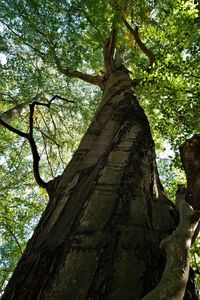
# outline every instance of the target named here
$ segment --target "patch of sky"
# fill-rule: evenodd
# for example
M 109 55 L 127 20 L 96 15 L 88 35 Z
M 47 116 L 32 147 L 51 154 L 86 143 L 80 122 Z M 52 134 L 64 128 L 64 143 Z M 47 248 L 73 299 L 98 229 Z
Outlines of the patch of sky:
M 174 151 L 171 149 L 171 145 L 167 142 L 164 142 L 163 146 L 164 150 L 163 151 L 159 151 L 156 153 L 157 159 L 156 157 L 157 165 L 158 169 L 160 178 L 165 186 L 166 182 L 168 184 L 171 182 L 169 181 L 175 180 L 176 176 L 176 174 L 172 171 L 171 167 L 173 159 L 175 155 Z
M 2 65 L 6 65 L 7 61 L 7 58 L 5 54 L 4 53 L 0 53 L 0 64 Z

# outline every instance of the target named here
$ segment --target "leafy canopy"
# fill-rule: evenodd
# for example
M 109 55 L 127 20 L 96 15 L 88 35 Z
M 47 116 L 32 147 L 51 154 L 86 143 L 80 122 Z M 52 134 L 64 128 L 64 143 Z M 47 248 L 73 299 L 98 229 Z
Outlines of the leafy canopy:
M 157 150 L 163 150 L 163 142 L 170 143 L 176 154 L 180 143 L 191 135 L 200 131 L 199 81 L 200 75 L 198 68 L 199 60 L 199 4 L 192 0 L 141 0 L 118 1 L 68 0 L 2 0 L 0 15 L 0 72 L 0 106 L 1 118 L 14 127 L 27 132 L 29 125 L 29 104 L 36 99 L 47 103 L 55 94 L 75 102 L 70 104 L 60 100 L 54 101 L 49 109 L 37 105 L 34 114 L 34 136 L 41 158 L 40 167 L 41 175 L 46 181 L 61 173 L 86 129 L 98 104 L 101 94 L 99 87 L 89 84 L 89 79 L 84 82 L 82 74 L 98 76 L 103 74 L 103 45 L 114 23 L 118 30 L 118 48 L 122 49 L 124 62 L 131 75 L 139 83 L 135 88 L 149 119 Z M 46 193 L 36 187 L 32 173 L 32 164 L 29 146 L 23 138 L 15 135 L 1 126 L 0 131 L 0 173 L 2 179 L 0 185 L 0 223 L 1 287 L 2 291 L 12 271 L 46 203 Z M 170 169 L 171 159 L 166 160 L 159 164 L 162 177 L 169 187 L 170 193 L 179 178 L 183 177 L 177 169 L 178 163 Z M 140 39 L 155 56 L 155 60 L 149 68 L 149 58 L 141 49 L 131 33 L 125 25 L 124 20 L 134 29 L 137 23 Z M 162 168 L 167 164 L 168 172 Z

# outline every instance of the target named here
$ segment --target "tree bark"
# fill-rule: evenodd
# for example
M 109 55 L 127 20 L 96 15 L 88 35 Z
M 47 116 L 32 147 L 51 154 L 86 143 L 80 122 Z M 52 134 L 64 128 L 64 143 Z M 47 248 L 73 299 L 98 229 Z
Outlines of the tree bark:
M 200 210 L 200 201 L 199 197 L 200 193 L 200 134 L 196 134 L 191 138 L 185 141 L 180 147 L 180 151 L 182 163 L 186 174 L 187 182 L 187 193 L 186 197 L 188 202 L 194 209 L 195 210 Z
M 186 297 L 185 291 L 186 289 L 189 275 L 190 265 L 190 249 L 193 237 L 199 221 L 200 215 L 200 211 L 194 211 L 192 207 L 185 201 L 186 189 L 179 185 L 176 196 L 176 200 L 177 209 L 179 212 L 179 224 L 176 229 L 171 235 L 164 239 L 161 243 L 161 247 L 166 254 L 166 261 L 165 268 L 160 281 L 158 285 L 149 293 L 141 300 L 155 300 L 153 299 L 162 300 L 169 300 L 198 299 L 196 296 L 191 294 Z
M 105 84 L 101 103 L 88 130 L 82 140 L 78 149 L 61 177 L 49 183 L 49 189 L 50 199 L 46 209 L 5 291 L 2 300 L 53 300 L 57 299 L 84 300 L 139 300 L 154 288 L 160 280 L 165 264 L 165 258 L 159 247 L 161 241 L 169 235 L 177 225 L 177 214 L 172 203 L 167 199 L 159 180 L 156 166 L 154 146 L 147 118 L 132 88 L 132 82 L 126 70 L 116 70 L 109 75 Z

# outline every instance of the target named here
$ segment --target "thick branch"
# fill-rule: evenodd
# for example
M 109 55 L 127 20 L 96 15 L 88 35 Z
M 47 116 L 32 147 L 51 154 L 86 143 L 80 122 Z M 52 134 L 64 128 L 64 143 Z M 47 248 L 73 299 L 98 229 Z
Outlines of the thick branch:
M 123 22 L 127 28 L 134 38 L 139 47 L 148 58 L 150 62 L 150 66 L 152 66 L 155 61 L 155 56 L 153 52 L 149 49 L 147 47 L 141 40 L 139 34 L 138 26 L 135 26 L 134 30 L 132 27 L 124 17 L 121 17 Z
M 39 164 L 40 158 L 35 141 L 33 135 L 33 121 L 34 109 L 37 101 L 35 101 L 31 104 L 30 105 L 30 109 L 29 126 L 29 132 L 27 138 L 29 142 L 31 149 L 33 160 L 33 166 L 34 176 L 36 181 L 40 187 L 46 188 L 47 183 L 43 181 L 40 175 L 39 170 Z
M 103 76 L 97 75 L 95 76 L 87 74 L 77 71 L 70 71 L 69 69 L 65 68 L 63 68 L 55 52 L 55 47 L 52 47 L 52 44 L 47 39 L 48 44 L 50 44 L 51 50 L 53 54 L 53 57 L 57 67 L 60 72 L 68 77 L 81 79 L 82 80 L 88 83 L 96 85 L 100 87 L 101 88 L 103 88 L 103 80 L 104 82 Z M 42 57 L 42 60 L 45 56 L 45 53 L 42 52 L 25 41 L 24 40 L 22 36 L 11 28 L 9 25 L 2 20 L 1 21 L 12 33 L 18 37 L 28 46 L 36 52 Z M 35 27 L 39 33 L 46 39 L 46 35 Z
M 110 36 L 106 41 L 104 45 L 104 52 L 103 50 L 104 57 L 104 61 L 105 71 L 107 76 L 113 72 L 115 68 L 114 59 L 114 54 L 116 46 L 117 32 L 116 28 L 115 30 L 114 28 L 111 32 Z
M 200 210 L 200 134 L 196 134 L 190 139 L 186 140 L 186 142 L 181 145 L 180 148 L 180 154 L 183 166 L 186 174 L 187 182 L 187 190 L 186 199 L 189 204 L 195 209 L 193 210 Z M 193 236 L 193 242 L 196 238 L 200 230 L 200 221 Z
M 42 179 L 40 175 L 39 168 L 40 157 L 38 152 L 37 148 L 33 135 L 33 119 L 35 106 L 38 105 L 45 106 L 49 108 L 52 102 L 57 98 L 65 101 L 70 103 L 74 103 L 74 101 L 71 101 L 64 98 L 58 95 L 54 95 L 47 103 L 37 101 L 37 100 L 32 102 L 30 105 L 30 109 L 29 126 L 29 133 L 27 137 L 28 140 L 30 145 L 33 159 L 33 166 L 34 176 L 36 180 L 36 181 L 40 187 L 47 188 L 47 183 L 44 181 Z
M 180 216 L 180 221 L 178 226 L 174 232 L 168 237 L 161 242 L 161 248 L 165 251 L 166 255 L 166 263 L 164 271 L 161 280 L 157 286 L 149 293 L 141 300 L 181 300 L 183 299 L 189 274 L 189 252 L 191 245 L 192 238 L 197 226 L 200 215 L 200 211 L 195 212 L 189 204 L 185 200 L 185 189 L 179 187 L 177 194 L 177 204 Z
M 46 183 L 41 179 L 39 172 L 39 163 L 40 157 L 38 153 L 37 147 L 33 137 L 33 119 L 34 107 L 31 103 L 30 108 L 30 129 L 29 133 L 25 133 L 11 126 L 1 119 L 0 120 L 0 124 L 12 132 L 28 140 L 30 145 L 33 158 L 33 166 L 34 176 L 38 185 L 45 188 L 46 187 Z
M 97 75 L 95 76 L 87 74 L 77 71 L 70 71 L 69 69 L 65 68 L 63 68 L 55 52 L 55 48 L 53 48 L 51 44 L 47 39 L 48 44 L 50 44 L 51 50 L 53 54 L 53 57 L 57 67 L 60 72 L 68 77 L 73 78 L 77 78 L 82 80 L 88 83 L 93 84 L 99 86 L 102 90 L 103 86 L 103 80 L 104 82 L 103 76 Z M 1 21 L 12 33 L 18 37 L 28 46 L 40 55 L 43 60 L 45 56 L 45 53 L 42 52 L 25 41 L 24 41 L 23 37 L 12 29 L 8 24 L 1 20 Z M 42 32 L 36 28 L 39 33 L 46 38 L 46 37 L 43 32 Z
M 15 128 L 8 124 L 3 120 L 0 118 L 0 124 L 12 132 L 24 138 L 27 138 L 27 133 L 25 133 Z
M 186 174 L 187 182 L 187 192 L 186 199 L 192 207 L 196 210 L 200 210 L 200 134 L 196 134 L 198 135 L 195 135 L 180 146 L 180 154 L 183 166 Z
M 99 86 L 101 89 L 103 88 L 104 78 L 103 76 L 97 75 L 95 76 L 87 74 L 77 71 L 71 71 L 68 69 L 63 67 L 60 61 L 55 52 L 55 49 L 52 49 L 54 61 L 57 67 L 60 72 L 68 77 L 73 78 L 77 78 L 82 80 L 88 83 Z
M 182 300 L 184 296 L 189 274 L 189 255 L 191 244 L 195 239 L 199 231 L 200 217 L 200 203 L 199 199 L 200 187 L 200 135 L 194 135 L 192 138 L 187 140 L 180 148 L 181 159 L 186 173 L 187 181 L 187 190 L 181 186 L 178 188 L 176 197 L 177 203 L 177 207 L 179 211 L 180 221 L 178 226 L 172 234 L 161 242 L 161 248 L 166 252 L 166 264 L 160 283 L 149 293 L 141 300 Z

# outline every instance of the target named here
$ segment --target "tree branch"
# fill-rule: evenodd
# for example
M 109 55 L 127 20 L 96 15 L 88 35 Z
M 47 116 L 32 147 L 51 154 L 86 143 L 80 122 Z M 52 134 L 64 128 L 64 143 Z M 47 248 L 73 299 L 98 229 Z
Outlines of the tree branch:
M 16 36 L 22 41 L 23 41 L 24 44 L 29 47 L 34 51 L 40 55 L 40 57 L 44 57 L 46 54 L 41 51 L 40 50 L 36 48 L 32 45 L 30 43 L 26 42 L 22 35 L 17 32 L 11 28 L 11 26 L 4 21 L 5 20 L 0 19 L 0 22 L 6 26 L 8 30 L 14 34 Z
M 86 19 L 94 29 L 95 29 L 99 36 L 102 43 L 104 43 L 104 38 L 101 32 L 97 26 L 95 24 L 87 12 L 82 7 L 81 10 L 78 6 L 77 8 L 79 12 L 80 10 L 80 13 L 82 13 Z
M 127 28 L 134 38 L 136 42 L 139 47 L 148 58 L 150 62 L 150 67 L 152 66 L 155 61 L 155 56 L 153 52 L 149 49 L 147 47 L 142 41 L 140 38 L 139 34 L 139 30 L 138 26 L 135 26 L 134 30 L 131 25 L 128 22 L 122 15 L 121 18 L 124 24 Z
M 9 232 L 14 239 L 18 247 L 21 254 L 23 254 L 23 252 L 20 244 L 15 234 L 6 223 L 2 222 L 3 225 Z
M 8 124 L 0 118 L 0 124 L 12 132 L 24 138 L 27 138 L 28 136 L 28 134 L 21 131 L 15 128 Z
M 185 141 L 180 147 L 180 153 L 181 159 L 186 175 L 187 182 L 187 186 L 186 201 L 192 206 L 194 210 L 200 210 L 200 134 L 196 134 L 191 138 Z M 197 228 L 193 237 L 193 241 L 194 241 L 198 234 L 200 229 L 200 221 L 199 224 Z
M 77 71 L 71 71 L 68 69 L 63 67 L 59 59 L 56 54 L 55 49 L 52 49 L 53 57 L 53 58 L 58 70 L 63 74 L 68 77 L 73 78 L 77 78 L 82 80 L 88 83 L 99 86 L 102 90 L 104 83 L 104 77 L 99 75 L 94 76 L 92 75 L 87 74 Z
M 113 72 L 115 68 L 114 59 L 114 54 L 116 46 L 117 35 L 117 31 L 114 27 L 114 29 L 112 29 L 110 36 L 106 40 L 105 44 L 104 45 L 103 56 L 104 54 L 104 63 L 106 75 L 108 76 Z
M 40 157 L 38 151 L 33 135 L 33 121 L 34 109 L 37 101 L 34 101 L 34 102 L 30 104 L 30 108 L 29 125 L 29 132 L 27 138 L 29 142 L 31 149 L 33 160 L 33 170 L 35 179 L 37 183 L 40 187 L 46 188 L 47 183 L 43 181 L 40 175 L 39 169 L 39 165 Z
M 161 249 L 165 251 L 166 255 L 166 263 L 164 271 L 161 279 L 159 283 L 150 293 L 145 296 L 142 300 L 167 300 L 172 299 L 177 300 L 181 300 L 183 299 L 189 274 L 189 253 L 193 236 L 197 226 L 200 216 L 200 211 L 195 212 L 189 204 L 185 200 L 185 196 L 186 190 L 181 186 L 179 186 L 177 192 L 176 198 L 180 217 L 179 225 L 173 233 L 161 242 Z
M 13 127 L 0 118 L 0 124 L 12 132 L 28 140 L 30 146 L 33 159 L 33 170 L 35 179 L 37 183 L 40 187 L 47 188 L 47 182 L 43 181 L 43 180 L 40 175 L 39 168 L 40 156 L 38 152 L 37 146 L 34 139 L 33 135 L 34 121 L 33 119 L 35 106 L 38 105 L 45 106 L 49 108 L 52 102 L 57 98 L 70 103 L 74 103 L 74 101 L 71 101 L 64 98 L 58 95 L 55 95 L 46 103 L 35 100 L 30 104 L 29 105 L 30 109 L 29 122 L 29 132 L 27 133 L 21 131 Z M 35 98 L 36 99 L 38 98 L 38 94 Z
M 186 174 L 187 182 L 187 200 L 190 204 L 195 210 L 200 210 L 200 134 L 196 134 L 191 138 L 185 141 L 180 147 L 180 154 L 182 163 Z
M 183 300 L 189 275 L 190 259 L 189 255 L 191 246 L 198 234 L 200 226 L 200 202 L 199 198 L 200 192 L 200 134 L 196 134 L 180 146 L 180 153 L 182 162 L 185 170 L 187 181 L 187 190 L 183 186 L 179 186 L 176 195 L 176 203 L 179 214 L 179 224 L 173 233 L 161 242 L 161 248 L 166 252 L 166 265 L 161 279 L 159 283 L 150 293 L 145 296 L 142 300 L 166 300 L 170 299 L 179 300 Z
M 47 161 L 52 178 L 53 176 L 54 178 L 54 174 L 52 166 L 50 160 L 48 153 L 46 140 L 45 139 L 43 133 L 42 136 L 44 145 L 44 149 L 46 156 Z
M 77 78 L 82 80 L 88 83 L 96 85 L 100 87 L 101 88 L 103 88 L 103 83 L 104 79 L 103 76 L 98 75 L 94 76 L 93 75 L 85 74 L 81 72 L 77 71 L 71 71 L 66 68 L 63 68 L 58 57 L 57 56 L 55 52 L 55 46 L 57 45 L 52 45 L 50 41 L 48 40 L 45 41 L 47 41 L 50 47 L 53 54 L 53 58 L 55 63 L 57 67 L 60 72 L 68 77 L 73 78 Z M 11 28 L 9 24 L 8 24 L 2 20 L 0 20 L 12 33 L 23 41 L 25 45 L 29 46 L 30 48 L 39 54 L 42 59 L 45 57 L 45 53 L 42 52 L 38 49 L 34 47 L 23 39 L 22 35 L 18 33 Z M 46 39 L 46 37 L 44 34 L 44 33 L 37 29 L 37 27 L 34 28 L 38 30 L 36 31 L 41 34 Z
M 33 105 L 34 103 L 34 107 L 36 105 L 45 106 L 49 108 L 51 104 L 55 99 L 59 99 L 64 101 L 68 103 L 74 103 L 74 101 L 70 100 L 69 100 L 58 95 L 54 95 L 47 103 L 43 102 L 36 101 L 38 100 L 32 102 Z
M 70 71 L 69 69 L 65 68 L 61 65 L 60 61 L 55 52 L 55 46 L 57 45 L 52 45 L 49 40 L 47 41 L 50 47 L 53 54 L 53 58 L 58 70 L 63 74 L 71 78 L 77 78 L 82 80 L 88 83 L 99 86 L 102 90 L 103 87 L 104 77 L 99 75 L 94 76 L 77 71 Z M 16 32 L 6 23 L 2 20 L 0 20 L 12 33 L 23 41 L 25 45 L 29 46 L 30 48 L 40 55 L 40 56 L 43 60 L 46 54 L 42 52 L 41 51 L 25 41 L 22 36 L 22 35 Z M 46 37 L 43 32 L 42 32 L 38 30 L 36 31 L 38 32 L 46 38 Z
M 54 143 L 57 147 L 58 148 L 60 148 L 60 146 L 58 142 L 50 136 L 49 136 L 41 130 L 38 128 L 41 134 L 41 135 L 47 139 L 48 139 Z
M 8 123 L 17 117 L 21 115 L 22 110 L 29 107 L 29 103 L 25 102 L 26 103 L 17 104 L 8 110 L 0 114 L 0 118 L 6 123 Z M 50 99 L 47 103 L 45 102 L 40 102 L 33 99 L 37 99 L 41 97 L 43 95 L 39 94 L 31 100 L 36 101 L 36 104 L 43 106 L 45 106 L 50 107 L 51 103 L 57 98 L 58 99 L 60 99 L 68 103 L 74 103 L 74 101 L 69 100 L 58 95 L 53 96 L 51 100 Z M 13 100 L 14 102 L 14 97 Z M 2 100 L 3 102 L 3 99 Z

